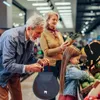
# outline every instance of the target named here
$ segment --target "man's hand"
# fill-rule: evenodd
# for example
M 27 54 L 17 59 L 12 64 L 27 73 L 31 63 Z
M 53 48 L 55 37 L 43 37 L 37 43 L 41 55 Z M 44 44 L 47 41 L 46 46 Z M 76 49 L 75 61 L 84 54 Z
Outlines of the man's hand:
M 25 71 L 28 72 L 41 72 L 43 68 L 43 65 L 42 67 L 39 63 L 35 63 L 35 64 L 26 65 L 25 67 Z
M 43 66 L 45 66 L 49 65 L 49 60 L 46 58 L 42 58 L 44 59 L 40 59 L 36 62 Z

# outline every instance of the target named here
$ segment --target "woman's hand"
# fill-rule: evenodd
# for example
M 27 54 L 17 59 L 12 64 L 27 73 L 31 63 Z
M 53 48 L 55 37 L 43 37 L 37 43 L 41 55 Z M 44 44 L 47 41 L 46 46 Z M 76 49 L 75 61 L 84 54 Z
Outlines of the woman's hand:
M 66 41 L 60 46 L 61 50 L 63 50 L 64 51 L 66 47 L 70 45 L 71 44 L 67 41 Z

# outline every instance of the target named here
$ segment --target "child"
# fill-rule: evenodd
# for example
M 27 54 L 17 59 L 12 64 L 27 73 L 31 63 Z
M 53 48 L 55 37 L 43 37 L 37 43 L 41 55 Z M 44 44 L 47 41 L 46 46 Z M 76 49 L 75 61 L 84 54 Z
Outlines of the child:
M 60 81 L 60 95 L 58 100 L 80 100 L 79 97 L 80 97 L 79 94 L 79 80 L 83 80 L 89 77 L 89 76 L 85 71 L 81 71 L 78 67 L 78 65 L 81 54 L 79 50 L 80 49 L 78 49 L 73 46 L 69 46 L 69 48 L 68 46 L 64 52 L 61 66 Z

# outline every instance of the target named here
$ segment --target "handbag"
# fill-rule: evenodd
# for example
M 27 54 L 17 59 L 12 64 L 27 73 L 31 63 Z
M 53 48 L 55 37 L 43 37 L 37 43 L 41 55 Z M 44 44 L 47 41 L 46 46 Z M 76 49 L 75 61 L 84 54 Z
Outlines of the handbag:
M 53 74 L 53 72 L 40 72 L 35 79 L 34 83 L 33 84 L 33 91 L 36 96 L 41 99 L 46 100 L 54 98 L 58 93 L 59 91 L 59 84 L 56 78 Z

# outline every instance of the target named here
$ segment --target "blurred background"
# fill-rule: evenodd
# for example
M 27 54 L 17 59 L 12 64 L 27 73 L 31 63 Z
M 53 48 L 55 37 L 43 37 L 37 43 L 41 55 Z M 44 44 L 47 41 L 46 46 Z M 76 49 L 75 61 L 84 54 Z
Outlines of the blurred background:
M 81 45 L 79 44 L 84 45 L 95 39 L 100 33 L 100 0 L 0 0 L 0 28 L 7 29 L 12 27 L 16 27 L 19 26 L 24 25 L 26 21 L 34 12 L 42 15 L 43 16 L 49 11 L 56 11 L 59 15 L 60 16 L 59 21 L 57 26 L 58 30 L 62 32 L 64 38 L 66 39 L 68 35 L 70 32 L 82 34 L 81 35 L 77 40 L 76 42 L 78 41 L 77 45 L 79 46 Z M 40 44 L 35 43 L 38 45 Z M 39 41 L 38 39 L 37 41 Z
M 24 25 L 27 20 L 32 14 L 37 13 L 43 15 L 41 16 L 45 16 L 45 12 L 46 13 L 50 11 L 54 11 L 58 13 L 59 15 L 59 21 L 57 25 L 57 28 L 62 34 L 65 41 L 70 35 L 75 33 L 80 35 L 76 40 L 74 44 L 75 45 L 79 48 L 81 49 L 83 47 L 87 44 L 96 39 L 99 34 L 100 36 L 100 0 L 0 0 L 0 35 L 6 30 L 12 28 L 12 27 L 16 27 Z M 40 100 L 34 96 L 32 90 L 32 84 L 34 79 L 37 74 L 37 73 L 33 76 L 32 74 L 34 73 L 31 73 L 23 75 L 22 76 L 21 80 L 22 84 L 23 100 Z M 43 57 L 43 53 L 40 47 L 39 39 L 38 38 L 35 42 L 34 51 L 34 55 L 37 57 L 41 58 Z M 32 77 L 29 77 L 30 76 Z M 33 98 L 35 99 L 32 99 Z

